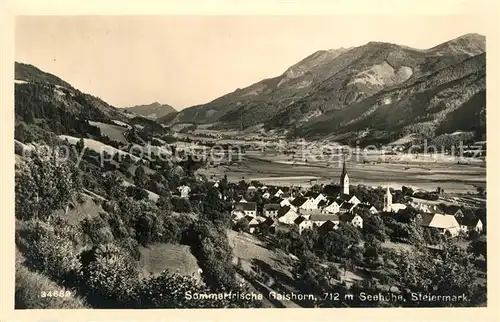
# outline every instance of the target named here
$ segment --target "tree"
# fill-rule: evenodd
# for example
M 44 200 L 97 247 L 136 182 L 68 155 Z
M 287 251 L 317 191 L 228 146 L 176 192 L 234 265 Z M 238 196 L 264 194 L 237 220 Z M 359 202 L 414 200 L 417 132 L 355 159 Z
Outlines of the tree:
M 225 211 L 225 207 L 223 202 L 219 197 L 219 193 L 216 188 L 210 186 L 202 202 L 202 215 L 210 221 L 220 221 L 226 228 L 229 224 L 229 218 L 230 220 L 229 214 Z
M 75 147 L 79 154 L 80 153 L 84 150 L 85 144 L 83 138 L 79 138 L 81 139 L 76 143 Z
M 363 226 L 363 233 L 365 237 L 368 235 L 372 235 L 377 239 L 382 242 L 383 242 L 387 239 L 386 228 L 384 223 L 381 217 L 376 215 L 375 215 L 372 215 L 364 217 Z
M 468 251 L 473 254 L 477 257 L 482 256 L 486 259 L 487 253 L 487 248 L 486 239 L 484 238 L 479 238 L 475 240 L 474 240 L 470 243 L 468 247 Z
M 431 293 L 446 296 L 461 295 L 465 294 L 469 299 L 474 298 L 478 298 L 478 294 L 482 291 L 475 282 L 476 278 L 475 269 L 466 251 L 457 246 L 450 244 L 443 248 L 441 252 L 437 254 L 431 254 L 426 248 L 411 252 L 403 252 L 396 260 L 397 273 L 396 278 L 397 286 L 409 298 L 405 305 L 414 306 L 473 306 L 473 302 L 448 301 L 437 299 L 434 301 L 419 301 L 411 300 L 410 293 Z
M 165 193 L 161 194 L 157 202 L 157 207 L 158 205 L 159 209 L 166 211 L 171 211 L 172 207 L 171 199 L 171 195 L 168 193 Z
M 313 294 L 321 295 L 317 298 L 323 298 L 325 292 L 333 291 L 331 287 L 330 280 L 338 275 L 338 271 L 328 266 L 324 267 L 318 264 L 319 260 L 311 251 L 304 251 L 298 255 L 299 260 L 295 262 L 292 268 L 292 272 L 299 288 L 302 293 Z M 300 304 L 312 307 L 319 305 L 316 301 L 306 300 Z
M 225 228 L 216 226 L 204 218 L 195 223 L 192 232 L 193 240 L 191 241 L 197 258 L 203 271 L 204 282 L 213 290 L 233 289 L 237 284 L 235 274 L 236 272 L 232 263 L 233 254 L 226 235 Z
M 442 240 L 442 236 L 440 232 L 437 228 L 432 227 L 428 227 L 428 228 L 423 229 L 423 237 L 424 241 L 428 244 L 433 245 L 439 244 Z
M 177 197 L 179 196 L 172 196 L 171 201 L 172 205 L 172 209 L 176 212 L 184 213 L 188 213 L 192 211 L 192 207 L 190 202 L 188 199 Z
M 136 234 L 136 239 L 141 245 L 145 246 L 151 243 L 153 239 L 153 229 L 155 225 L 156 218 L 154 214 L 147 212 L 149 213 L 144 213 L 137 218 L 136 218 L 134 227 Z
M 95 245 L 101 244 L 108 243 L 113 241 L 113 236 L 109 229 L 107 229 L 107 223 L 100 217 L 96 217 L 92 218 L 84 218 L 81 222 L 81 226 L 83 231 L 89 238 L 91 243 Z
M 86 282 L 88 289 L 87 298 L 100 308 L 111 308 L 126 307 L 134 302 L 137 294 L 138 270 L 133 261 L 127 253 L 117 246 L 113 244 L 103 244 L 94 248 L 90 251 L 82 254 L 82 277 Z
M 355 253 L 351 253 L 350 249 L 358 244 L 362 241 L 360 232 L 353 225 L 347 224 L 342 226 L 336 231 L 331 231 L 324 235 L 320 237 L 319 242 L 319 248 L 324 249 L 326 255 L 329 259 L 333 260 L 337 260 L 350 257 Z
M 248 232 L 249 230 L 249 221 L 244 217 L 240 219 L 236 222 L 235 228 L 237 231 L 241 231 Z
M 142 200 L 148 198 L 148 193 L 145 189 L 135 186 L 131 186 L 133 185 L 126 187 L 126 192 L 128 197 L 134 198 L 136 200 Z
M 351 258 L 347 257 L 348 258 L 342 258 L 341 261 L 341 267 L 343 270 L 343 275 L 345 278 L 347 270 L 353 269 L 354 267 L 354 262 Z
M 477 189 L 478 194 L 481 196 L 483 196 L 485 192 L 485 188 L 481 186 L 477 186 L 476 191 Z
M 365 264 L 369 267 L 376 268 L 380 266 L 382 264 L 380 256 L 382 250 L 380 242 L 375 239 L 372 242 L 365 245 L 364 256 Z
M 20 164 L 16 164 L 15 180 L 16 206 L 16 217 L 20 219 L 28 219 L 33 217 L 43 219 L 50 217 L 53 211 L 59 209 L 66 209 L 72 198 L 80 192 L 82 187 L 79 177 L 79 171 L 74 164 L 70 160 L 58 158 L 54 153 L 46 157 L 38 153 L 34 153 L 31 158 L 27 159 Z
M 121 200 L 125 193 L 125 188 L 123 185 L 123 181 L 116 173 L 112 172 L 112 173 L 105 173 L 101 182 L 101 186 L 108 198 L 112 200 Z
M 402 186 L 401 190 L 402 192 L 405 196 L 409 196 L 411 197 L 413 195 L 414 191 L 411 187 Z
M 135 170 L 134 175 L 134 182 L 137 187 L 141 187 L 142 188 L 146 186 L 147 177 L 143 166 L 139 165 Z

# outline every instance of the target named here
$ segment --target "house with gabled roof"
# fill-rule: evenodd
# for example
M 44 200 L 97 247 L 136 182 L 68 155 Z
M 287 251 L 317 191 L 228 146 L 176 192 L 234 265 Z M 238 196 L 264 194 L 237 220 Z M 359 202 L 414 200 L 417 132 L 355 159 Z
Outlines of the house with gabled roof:
M 239 196 L 235 198 L 235 201 L 238 203 L 245 203 L 249 202 L 243 197 L 245 196 Z
M 268 217 L 266 220 L 261 223 L 261 227 L 265 227 L 269 232 L 273 234 L 276 233 L 276 229 L 278 225 L 278 221 L 275 219 Z
M 309 219 L 312 223 L 314 227 L 319 227 L 325 223 L 325 222 L 330 221 L 337 225 L 341 222 L 338 216 L 333 214 L 314 214 L 309 217 Z
M 279 189 L 275 192 L 274 197 L 281 197 L 284 193 L 285 192 L 281 189 Z
M 289 206 L 284 206 L 286 207 L 281 207 L 278 211 L 277 217 L 279 222 L 285 224 L 293 224 L 295 219 L 299 216 L 297 212 Z
M 291 203 L 292 205 L 298 209 L 299 213 L 306 213 L 313 210 L 317 210 L 318 209 L 317 204 L 316 204 L 314 199 L 301 196 L 302 197 L 296 197 Z
M 318 209 L 318 204 L 322 201 L 327 199 L 325 195 L 324 194 L 311 191 L 309 191 L 303 195 L 310 200 L 311 198 Z
M 455 216 L 436 213 L 420 213 L 420 226 L 427 228 L 435 228 L 439 230 L 443 234 L 448 233 L 452 236 L 457 236 L 460 231 L 460 225 L 457 220 Z
M 363 227 L 363 221 L 362 217 L 358 215 L 351 212 L 348 212 L 344 213 L 339 216 L 340 222 L 345 223 L 350 223 L 356 227 L 360 228 L 361 230 Z
M 292 200 L 293 202 L 294 198 L 289 197 L 287 198 L 274 198 L 269 201 L 271 203 L 279 203 L 281 207 L 287 206 L 291 206 L 296 212 L 298 208 L 292 205 Z M 276 202 L 275 199 L 278 199 Z
M 357 205 L 348 202 L 344 202 L 340 205 L 339 212 L 340 213 L 342 214 L 347 213 L 351 213 L 356 206 Z
M 325 200 L 326 204 L 325 206 L 321 208 L 323 213 L 327 213 L 334 214 L 338 213 L 340 210 L 340 204 L 334 199 Z
M 290 201 L 292 206 L 293 206 L 298 209 L 305 203 L 308 201 L 308 198 L 306 198 L 302 196 L 299 196 Z
M 354 208 L 355 212 L 357 209 L 369 212 L 371 214 L 377 214 L 378 212 L 378 211 L 373 205 L 364 203 L 360 203 Z
M 257 207 L 255 202 L 247 202 L 241 203 L 241 202 L 234 205 L 233 212 L 236 211 L 241 211 L 246 215 L 244 216 L 249 216 L 256 217 L 257 215 Z
M 281 207 L 280 204 L 264 204 L 263 209 L 263 215 L 266 217 L 270 217 L 274 218 L 277 216 L 278 212 Z
M 298 226 L 299 234 L 300 234 L 306 229 L 311 229 L 312 227 L 312 222 L 304 217 L 303 216 L 299 216 L 299 217 L 295 219 L 294 224 L 296 224 Z
M 346 202 L 357 205 L 358 204 L 362 202 L 354 195 L 339 194 L 337 198 L 337 203 L 342 203 Z
M 318 208 L 321 209 L 322 209 L 327 206 L 330 202 L 330 200 L 326 199 L 321 201 L 318 203 Z
M 456 205 L 448 205 L 442 204 L 436 206 L 439 211 L 446 214 L 452 215 L 456 217 L 464 217 L 465 215 L 463 210 L 460 206 Z
M 258 220 L 257 217 L 250 216 L 246 216 L 244 217 L 248 220 L 249 232 L 253 234 L 253 233 L 257 231 L 261 223 L 262 222 Z
M 483 231 L 483 225 L 482 221 L 478 218 L 477 217 L 461 216 L 455 216 L 456 219 L 460 226 L 460 231 L 465 232 L 475 231 L 479 232 L 479 233 Z
M 319 226 L 317 230 L 319 235 L 323 235 L 329 232 L 330 231 L 338 229 L 339 225 L 338 222 L 330 221 L 332 220 L 327 220 L 320 226 Z

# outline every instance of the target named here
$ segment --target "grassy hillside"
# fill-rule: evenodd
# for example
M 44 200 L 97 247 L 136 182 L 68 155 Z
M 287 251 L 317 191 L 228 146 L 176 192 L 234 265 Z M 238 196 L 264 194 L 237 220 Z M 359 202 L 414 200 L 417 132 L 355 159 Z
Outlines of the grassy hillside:
M 152 274 L 158 274 L 166 270 L 188 276 L 192 276 L 199 280 L 201 279 L 200 275 L 198 271 L 199 268 L 197 260 L 191 252 L 190 247 L 186 245 L 164 243 L 162 244 L 153 244 L 146 247 L 140 246 L 139 250 L 141 254 L 140 265 L 143 276 L 148 276 Z

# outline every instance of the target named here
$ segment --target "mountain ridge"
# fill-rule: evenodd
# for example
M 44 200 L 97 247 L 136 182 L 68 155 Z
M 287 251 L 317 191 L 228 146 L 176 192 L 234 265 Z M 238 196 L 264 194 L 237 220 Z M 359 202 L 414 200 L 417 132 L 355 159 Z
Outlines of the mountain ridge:
M 485 37 L 478 34 L 467 34 L 426 49 L 418 49 L 385 42 L 372 41 L 361 46 L 350 48 L 315 52 L 285 70 L 281 75 L 263 80 L 215 99 L 208 103 L 186 108 L 174 116 L 157 120 L 168 125 L 185 122 L 208 125 L 215 129 L 243 129 L 261 124 L 266 130 L 281 129 L 292 133 L 304 133 L 304 131 L 295 131 L 298 127 L 310 128 L 307 124 L 313 124 L 324 114 L 332 115 L 333 111 L 347 109 L 360 109 L 360 103 L 364 108 L 365 116 L 355 115 L 362 118 L 371 114 L 370 106 L 361 102 L 383 93 L 387 90 L 395 89 L 417 83 L 425 83 L 426 78 L 430 78 L 434 81 L 427 86 L 447 86 L 442 84 L 448 82 L 450 87 L 455 80 L 445 75 L 461 68 L 469 68 L 470 73 L 476 68 L 481 69 L 477 61 L 485 60 Z M 420 89 L 416 84 L 412 91 L 400 91 L 401 95 L 415 96 Z M 480 55 L 475 64 L 467 59 Z M 402 113 L 404 106 L 392 112 Z M 332 127 L 331 132 L 339 130 Z M 459 91 L 467 91 L 463 87 Z
M 173 113 L 177 113 L 176 109 L 170 105 L 166 104 L 162 104 L 156 101 L 150 104 L 137 105 L 130 107 L 123 108 L 128 112 L 152 119 L 157 119 L 169 114 Z

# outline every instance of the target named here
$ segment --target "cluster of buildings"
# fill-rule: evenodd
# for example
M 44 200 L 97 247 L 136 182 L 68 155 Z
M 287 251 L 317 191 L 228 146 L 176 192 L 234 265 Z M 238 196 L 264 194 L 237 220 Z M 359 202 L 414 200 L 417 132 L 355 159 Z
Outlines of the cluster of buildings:
M 379 212 L 375 207 L 369 204 L 361 202 L 358 197 L 349 193 L 349 177 L 344 163 L 343 170 L 341 176 L 340 192 L 334 197 L 328 196 L 320 192 L 309 191 L 304 193 L 298 193 L 295 197 L 292 189 L 279 189 L 273 192 L 266 190 L 263 195 L 264 200 L 270 198 L 273 202 L 264 204 L 261 211 L 257 211 L 257 204 L 254 202 L 249 202 L 242 198 L 233 206 L 232 217 L 235 222 L 245 217 L 249 224 L 249 229 L 251 233 L 255 232 L 264 226 L 272 233 L 278 225 L 296 225 L 301 233 L 303 230 L 316 228 L 320 231 L 326 232 L 330 230 L 337 229 L 340 224 L 349 222 L 356 227 L 363 228 L 363 219 L 360 215 L 356 214 L 356 209 L 365 209 L 374 214 Z
M 425 228 L 434 228 L 438 230 L 443 234 L 448 234 L 451 236 L 456 236 L 462 233 L 468 233 L 472 231 L 475 231 L 479 233 L 483 231 L 483 224 L 480 219 L 473 215 L 466 215 L 459 206 L 448 206 L 447 209 L 442 209 L 436 205 L 429 205 L 412 203 L 412 206 L 419 211 L 419 215 L 420 225 Z
M 384 196 L 383 209 L 379 210 L 369 203 L 363 202 L 349 191 L 349 179 L 344 161 L 343 168 L 340 179 L 340 190 L 336 196 L 328 196 L 323 193 L 310 191 L 296 193 L 291 189 L 279 188 L 275 191 L 264 186 L 259 188 L 264 192 L 261 197 L 271 202 L 265 203 L 260 210 L 255 202 L 248 201 L 243 198 L 234 203 L 232 214 L 232 218 L 235 223 L 243 218 L 247 218 L 250 234 L 265 228 L 268 232 L 275 232 L 277 227 L 285 225 L 291 226 L 296 225 L 300 233 L 306 229 L 317 229 L 321 234 L 336 229 L 343 223 L 349 223 L 358 228 L 363 229 L 363 218 L 358 214 L 365 213 L 376 214 L 381 212 L 395 215 L 410 205 L 419 211 L 420 226 L 431 228 L 436 228 L 442 233 L 448 233 L 452 236 L 456 236 L 461 232 L 468 232 L 472 230 L 482 231 L 483 225 L 481 221 L 467 216 L 457 207 L 452 212 L 448 209 L 446 214 L 440 209 L 423 204 L 414 203 L 404 204 L 392 202 L 392 195 L 388 187 Z M 248 190 L 258 190 L 255 186 L 250 186 Z

